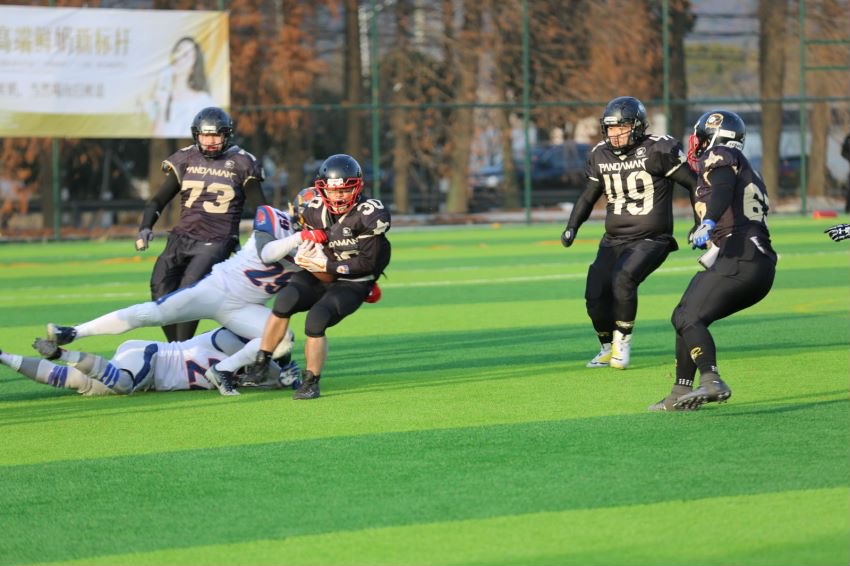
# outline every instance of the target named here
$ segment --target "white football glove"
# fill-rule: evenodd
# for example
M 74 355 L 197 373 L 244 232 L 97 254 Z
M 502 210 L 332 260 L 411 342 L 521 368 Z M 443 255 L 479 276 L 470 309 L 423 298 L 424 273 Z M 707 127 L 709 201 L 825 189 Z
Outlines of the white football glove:
M 305 241 L 298 247 L 298 251 L 294 259 L 295 263 L 308 271 L 315 272 L 326 272 L 327 258 L 324 253 L 322 244 L 319 244 L 312 241 Z

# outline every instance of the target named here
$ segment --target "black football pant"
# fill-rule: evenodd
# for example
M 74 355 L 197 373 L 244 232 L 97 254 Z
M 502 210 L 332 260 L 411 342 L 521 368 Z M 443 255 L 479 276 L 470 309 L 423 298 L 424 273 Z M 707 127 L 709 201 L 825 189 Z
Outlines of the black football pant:
M 360 282 L 340 281 L 324 283 L 305 270 L 293 274 L 286 286 L 276 295 L 273 307 L 273 314 L 282 318 L 290 318 L 295 313 L 307 311 L 305 326 L 305 335 L 311 337 L 323 337 L 326 330 L 357 310 L 363 303 L 372 288 L 373 281 Z
M 775 264 L 773 258 L 758 252 L 751 252 L 748 259 L 719 256 L 711 269 L 699 273 L 694 276 L 673 313 L 672 323 L 676 331 L 676 384 L 691 385 L 697 368 L 702 372 L 717 372 L 717 360 L 716 347 L 708 326 L 712 323 L 755 304 L 765 297 L 771 288 L 775 277 Z
M 587 312 L 602 343 L 610 342 L 616 321 L 628 323 L 628 327 L 620 328 L 628 334 L 636 317 L 638 305 L 637 287 L 664 262 L 671 249 L 670 239 L 650 240 L 650 238 L 613 246 L 600 246 L 595 260 L 588 270 L 585 295 Z
M 202 242 L 183 235 L 170 233 L 165 249 L 157 259 L 152 272 L 150 283 L 152 300 L 156 300 L 177 290 L 194 284 L 208 274 L 214 265 L 228 258 L 238 243 L 236 239 L 219 242 Z M 198 325 L 198 320 L 163 326 L 163 331 L 168 341 L 183 341 L 192 338 Z

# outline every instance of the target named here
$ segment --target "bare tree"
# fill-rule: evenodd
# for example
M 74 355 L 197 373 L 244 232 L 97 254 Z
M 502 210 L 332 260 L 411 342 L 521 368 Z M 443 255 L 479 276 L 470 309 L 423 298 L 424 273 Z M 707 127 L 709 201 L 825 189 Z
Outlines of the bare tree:
M 684 39 L 687 33 L 693 29 L 695 18 L 689 0 L 673 0 L 670 4 L 670 58 L 669 62 L 670 70 L 670 97 L 675 100 L 687 100 L 687 81 L 685 47 Z M 667 128 L 667 133 L 676 137 L 680 138 L 690 125 L 686 123 L 687 108 L 685 104 L 674 104 L 670 112 L 671 121 Z
M 761 123 L 762 153 L 761 172 L 769 191 L 777 191 L 779 186 L 779 159 L 783 109 L 781 101 L 783 94 L 785 71 L 785 58 L 787 7 L 787 1 L 759 0 L 758 10 L 760 26 L 759 56 L 760 95 L 763 100 L 761 107 L 762 118 Z
M 846 66 L 850 58 L 847 47 L 830 44 L 810 46 L 811 60 L 807 63 L 813 66 L 835 66 L 835 71 L 821 70 L 811 71 L 812 76 L 807 77 L 810 86 L 809 95 L 822 98 L 848 92 L 847 72 L 839 67 Z M 822 100 L 814 102 L 811 106 L 810 119 L 811 145 L 809 152 L 809 164 L 807 190 L 809 196 L 821 197 L 826 195 L 826 165 L 827 143 L 830 121 L 830 103 Z M 820 40 L 837 40 L 846 39 L 850 23 L 846 3 L 835 0 L 822 0 L 811 10 L 809 21 L 811 25 L 806 31 L 806 38 Z
M 463 22 L 455 41 L 449 43 L 449 58 L 455 71 L 453 78 L 454 98 L 455 102 L 472 105 L 476 100 L 479 50 L 479 36 L 482 20 L 482 12 L 480 4 L 477 0 L 459 0 L 455 2 L 445 2 L 446 8 L 456 7 L 462 11 Z M 474 110 L 470 105 L 453 108 L 449 121 L 451 138 L 447 143 L 448 160 L 450 164 L 447 203 L 446 210 L 450 213 L 460 213 L 468 211 L 468 180 L 472 138 L 474 127 Z
M 385 67 L 390 79 L 389 83 L 390 99 L 395 104 L 401 105 L 410 102 L 415 81 L 416 68 L 413 59 L 410 42 L 413 8 L 413 0 L 399 0 L 396 5 L 396 39 L 394 47 L 390 50 L 385 59 Z M 409 117 L 411 113 L 403 108 L 395 108 L 389 112 L 390 122 L 390 138 L 392 142 L 391 151 L 393 162 L 393 200 L 396 211 L 400 213 L 412 212 L 410 203 L 408 182 L 411 163 L 411 142 L 410 137 L 413 124 Z
M 358 0 L 345 0 L 344 4 L 345 30 L 345 63 L 344 67 L 345 77 L 345 88 L 343 94 L 343 99 L 345 103 L 353 105 L 360 104 L 364 101 L 363 92 L 363 78 L 361 44 L 361 33 L 359 23 Z M 361 153 L 363 141 L 362 111 L 350 109 L 346 111 L 345 152 L 351 155 L 357 155 Z

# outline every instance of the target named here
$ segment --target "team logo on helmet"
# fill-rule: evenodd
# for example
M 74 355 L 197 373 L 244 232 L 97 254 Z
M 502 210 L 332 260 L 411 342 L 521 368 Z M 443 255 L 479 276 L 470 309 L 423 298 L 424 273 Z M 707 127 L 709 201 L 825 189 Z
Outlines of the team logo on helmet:
M 706 119 L 705 126 L 706 129 L 714 129 L 719 128 L 722 124 L 724 118 L 722 114 L 718 113 L 713 113 Z

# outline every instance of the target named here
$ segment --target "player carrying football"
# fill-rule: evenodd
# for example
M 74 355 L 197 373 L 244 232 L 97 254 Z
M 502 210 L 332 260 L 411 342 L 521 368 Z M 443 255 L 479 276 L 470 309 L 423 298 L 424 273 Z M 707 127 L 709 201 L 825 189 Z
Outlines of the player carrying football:
M 296 313 L 307 311 L 305 325 L 305 350 L 306 368 L 302 374 L 302 386 L 293 394 L 293 399 L 312 399 L 320 396 L 319 381 L 327 356 L 326 330 L 357 310 L 365 301 L 374 302 L 380 297 L 376 281 L 390 262 L 391 248 L 385 233 L 390 229 L 390 213 L 380 201 L 361 194 L 363 187 L 362 170 L 357 161 L 349 155 L 337 154 L 326 159 L 319 168 L 314 188 L 315 196 L 304 205 L 302 215 L 305 229 L 322 230 L 328 235 L 325 246 L 314 242 L 304 243 L 294 261 L 305 269 L 293 275 L 288 284 L 276 297 L 271 316 L 267 320 L 253 372 L 263 372 L 275 347 L 288 329 L 290 317 Z

